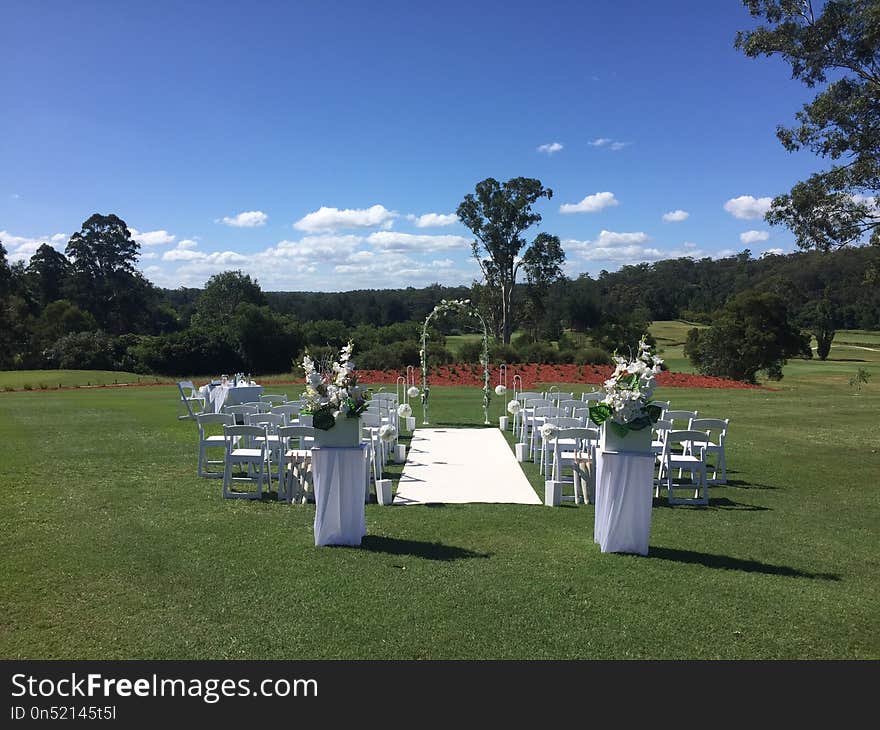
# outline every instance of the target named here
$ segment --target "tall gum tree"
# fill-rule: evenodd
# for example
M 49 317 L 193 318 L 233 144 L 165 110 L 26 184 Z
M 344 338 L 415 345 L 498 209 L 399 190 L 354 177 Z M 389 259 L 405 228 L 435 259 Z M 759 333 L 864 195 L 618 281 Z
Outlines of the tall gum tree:
M 541 222 L 542 216 L 532 210 L 532 205 L 542 198 L 552 199 L 552 191 L 536 179 L 518 177 L 502 183 L 490 177 L 475 185 L 475 192 L 466 195 L 456 211 L 460 221 L 473 233 L 472 252 L 481 269 L 486 287 L 495 295 L 497 308 L 500 313 L 500 334 L 503 343 L 509 344 L 513 327 L 513 294 L 520 268 L 526 267 L 531 283 L 548 281 L 559 275 L 564 255 L 557 237 L 542 233 L 528 247 L 524 234 L 532 226 Z
M 738 32 L 734 45 L 750 57 L 779 56 L 791 66 L 792 76 L 810 88 L 825 87 L 796 114 L 797 126 L 777 128 L 777 136 L 788 151 L 806 149 L 833 162 L 831 167 L 797 183 L 789 193 L 775 197 L 765 220 L 774 225 L 785 225 L 795 234 L 799 248 L 825 251 L 867 241 L 880 246 L 880 50 L 880 3 L 876 0 L 829 0 L 823 4 L 809 0 L 743 0 L 752 17 L 767 22 L 751 30 Z

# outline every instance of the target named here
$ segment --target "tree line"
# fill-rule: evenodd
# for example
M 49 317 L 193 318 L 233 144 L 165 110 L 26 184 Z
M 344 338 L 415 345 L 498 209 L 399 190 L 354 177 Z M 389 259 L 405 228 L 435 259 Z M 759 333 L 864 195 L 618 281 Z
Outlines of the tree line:
M 305 349 L 335 348 L 354 336 L 361 368 L 397 368 L 418 364 L 420 323 L 441 299 L 472 298 L 491 319 L 493 305 L 483 281 L 468 287 L 431 287 L 327 293 L 303 292 L 263 292 L 257 281 L 237 270 L 212 276 L 203 288 L 161 289 L 150 284 L 135 267 L 140 248 L 119 216 L 95 214 L 72 236 L 64 253 L 43 244 L 29 260 L 10 264 L 0 241 L 0 366 L 4 369 L 64 368 L 111 369 L 164 374 L 187 374 L 245 370 L 257 373 L 286 372 Z M 559 279 L 543 285 L 541 308 L 534 307 L 534 283 L 515 284 L 508 298 L 507 325 L 516 334 L 508 344 L 498 336 L 492 348 L 493 361 L 606 363 L 611 352 L 633 347 L 652 320 L 682 319 L 709 325 L 731 320 L 730 303 L 748 292 L 765 297 L 762 306 L 740 303 L 738 312 L 781 311 L 785 322 L 816 337 L 819 357 L 826 357 L 836 328 L 880 329 L 880 251 L 875 247 L 855 247 L 829 253 L 809 252 L 753 258 L 748 250 L 719 260 L 682 258 L 622 267 L 619 271 Z M 431 358 L 438 363 L 479 358 L 478 347 L 466 343 L 455 356 L 445 345 L 444 335 L 468 332 L 463 320 L 440 321 L 432 333 Z M 703 357 L 699 362 L 716 370 L 722 358 Z M 790 355 L 803 354 L 803 339 L 789 345 Z

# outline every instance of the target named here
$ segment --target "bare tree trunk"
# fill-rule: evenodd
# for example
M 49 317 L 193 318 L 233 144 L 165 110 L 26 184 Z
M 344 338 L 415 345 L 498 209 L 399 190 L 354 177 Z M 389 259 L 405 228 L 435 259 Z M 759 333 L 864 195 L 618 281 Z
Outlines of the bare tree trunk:
M 510 344 L 511 338 L 511 304 L 513 285 L 502 283 L 501 286 L 502 308 L 502 340 L 503 344 Z

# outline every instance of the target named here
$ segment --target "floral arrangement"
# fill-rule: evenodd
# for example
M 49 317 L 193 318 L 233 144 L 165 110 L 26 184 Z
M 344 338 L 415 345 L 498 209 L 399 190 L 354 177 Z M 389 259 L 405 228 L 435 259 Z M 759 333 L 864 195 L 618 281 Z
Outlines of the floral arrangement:
M 604 382 L 605 398 L 596 405 L 589 408 L 591 420 L 600 425 L 607 421 L 610 427 L 620 436 L 625 436 L 628 431 L 642 430 L 659 420 L 661 412 L 660 407 L 647 405 L 652 398 L 655 387 L 655 375 L 661 371 L 662 359 L 652 354 L 651 349 L 643 336 L 639 343 L 638 355 L 630 361 L 615 355 L 614 360 L 616 367 L 611 377 Z
M 411 406 L 407 403 L 403 403 L 398 406 L 397 412 L 399 417 L 403 418 L 407 418 L 412 416 L 412 410 Z
M 397 429 L 392 424 L 386 424 L 380 427 L 379 434 L 381 440 L 387 443 L 393 442 L 397 439 L 398 435 Z
M 540 431 L 542 437 L 545 441 L 550 440 L 555 438 L 557 434 L 559 429 L 555 424 L 550 423 L 546 423 L 541 426 Z
M 519 413 L 522 407 L 520 403 L 517 399 L 512 399 L 507 405 L 507 412 L 510 414 L 515 416 L 518 412 Z
M 503 384 L 500 384 L 495 387 L 495 392 L 499 397 L 503 397 L 506 393 L 507 389 Z
M 306 351 L 302 364 L 306 379 L 306 389 L 303 397 L 305 404 L 303 412 L 313 414 L 313 427 L 327 431 L 334 426 L 338 416 L 357 418 L 366 410 L 369 398 L 369 394 L 365 388 L 359 385 L 354 364 L 351 359 L 354 344 L 350 341 L 341 351 L 338 360 L 316 364 Z
M 407 394 L 409 398 L 415 398 L 420 395 L 420 391 L 418 387 L 413 385 L 407 389 Z

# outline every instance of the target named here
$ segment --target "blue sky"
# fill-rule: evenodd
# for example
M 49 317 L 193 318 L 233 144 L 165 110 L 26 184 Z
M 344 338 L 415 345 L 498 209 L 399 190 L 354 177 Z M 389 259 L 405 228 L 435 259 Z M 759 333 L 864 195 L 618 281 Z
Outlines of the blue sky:
M 769 199 L 821 165 L 807 153 L 787 154 L 774 135 L 811 96 L 777 59 L 748 59 L 732 47 L 736 32 L 753 24 L 739 0 L 697 0 L 589 2 L 255 2 L 245 3 L 4 1 L 0 82 L 5 112 L 0 117 L 0 236 L 12 259 L 26 258 L 43 241 L 63 249 L 70 235 L 94 212 L 119 214 L 143 244 L 141 268 L 159 286 L 200 286 L 215 272 L 240 267 L 270 290 L 335 290 L 468 283 L 477 275 L 467 232 L 451 214 L 481 178 L 538 177 L 555 195 L 537 206 L 544 217 L 540 230 L 561 236 L 570 275 L 680 255 L 719 256 L 742 250 L 793 250 L 792 235 L 761 220 Z

